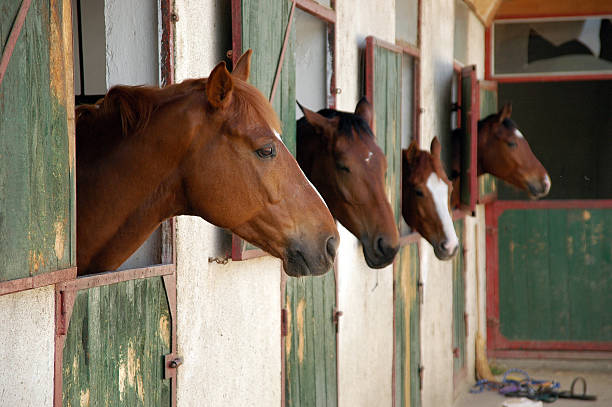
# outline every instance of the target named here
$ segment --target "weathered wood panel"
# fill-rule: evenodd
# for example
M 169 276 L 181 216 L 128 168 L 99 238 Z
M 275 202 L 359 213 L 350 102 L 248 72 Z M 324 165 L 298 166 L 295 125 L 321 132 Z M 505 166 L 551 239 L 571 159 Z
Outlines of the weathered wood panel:
M 75 266 L 75 199 L 73 161 L 74 153 L 74 112 L 72 82 L 72 43 L 70 1 L 33 0 L 7 69 L 0 91 L 0 281 L 12 280 Z M 0 44 L 5 44 L 21 2 L 16 1 L 0 3 Z
M 490 115 L 498 112 L 498 96 L 497 87 L 489 87 L 479 86 L 480 106 L 480 118 L 483 119 Z M 490 174 L 485 174 L 478 177 L 478 194 L 480 201 L 484 201 L 491 197 L 495 197 L 497 193 L 497 179 Z
M 253 54 L 251 66 L 250 83 L 257 87 L 266 97 L 270 95 L 281 52 L 291 7 L 291 0 L 241 0 L 241 12 L 242 52 L 253 48 Z M 295 101 L 295 24 L 292 24 L 291 31 L 284 58 L 283 66 L 273 105 L 282 122 L 283 130 L 282 138 L 290 152 L 295 155 L 296 138 Z
M 333 319 L 336 305 L 335 276 L 333 270 L 322 276 L 316 277 L 296 278 L 288 277 L 286 285 L 285 306 L 287 313 L 287 335 L 284 339 L 285 343 L 285 394 L 286 406 L 337 406 L 336 347 L 336 325 Z
M 454 222 L 454 227 L 459 240 L 458 252 L 452 261 L 453 271 L 453 348 L 454 355 L 453 362 L 453 369 L 455 376 L 466 367 L 466 338 L 467 330 L 465 316 L 465 271 L 464 248 L 464 234 L 465 220 L 459 219 Z
M 402 247 L 396 261 L 394 272 L 394 282 L 395 332 L 395 378 L 394 389 L 396 406 L 404 406 L 417 407 L 421 405 L 419 372 L 420 358 L 420 301 L 418 284 L 419 280 L 419 258 L 417 242 L 412 244 Z
M 373 89 L 373 103 L 375 111 L 375 120 L 374 124 L 377 142 L 385 154 L 387 159 L 386 189 L 398 226 L 401 216 L 401 126 L 402 54 L 396 51 L 374 44 Z
M 153 278 L 135 280 L 79 291 L 76 298 L 63 353 L 63 405 L 68 406 L 170 406 L 171 395 L 170 379 L 164 379 L 164 356 L 171 351 L 171 325 L 170 314 L 162 277 Z
M 499 218 L 499 299 L 500 331 L 507 339 L 537 341 L 580 341 L 599 342 L 612 341 L 612 295 L 612 209 L 530 209 L 505 211 Z
M 542 0 L 538 1 L 528 0 L 504 0 L 496 13 L 496 18 L 526 16 L 557 16 L 580 15 L 608 14 L 612 13 L 612 5 L 609 0 L 583 0 L 579 1 L 571 0 Z

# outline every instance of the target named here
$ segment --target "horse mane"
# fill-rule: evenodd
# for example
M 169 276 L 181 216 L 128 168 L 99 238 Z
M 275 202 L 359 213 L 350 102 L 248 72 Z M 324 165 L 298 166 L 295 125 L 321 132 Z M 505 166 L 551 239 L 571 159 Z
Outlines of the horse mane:
M 205 95 L 207 78 L 186 80 L 180 83 L 162 88 L 151 86 L 128 86 L 120 85 L 112 87 L 105 96 L 94 104 L 84 105 L 76 107 L 76 119 L 77 127 L 84 124 L 91 131 L 81 134 L 80 138 L 90 136 L 109 126 L 110 123 L 118 122 L 121 126 L 121 136 L 127 137 L 141 132 L 149 123 L 154 112 L 162 106 L 194 92 L 200 91 Z M 241 80 L 233 78 L 234 87 L 232 104 L 234 108 L 233 118 L 244 118 L 238 122 L 243 122 L 245 117 L 262 119 L 273 129 L 280 133 L 281 129 L 280 121 L 274 110 L 262 94 L 253 86 Z
M 353 129 L 362 140 L 365 135 L 374 140 L 374 135 L 370 127 L 363 118 L 353 113 L 344 112 L 332 109 L 321 109 L 318 113 L 329 119 L 337 117 L 339 118 L 338 129 L 338 133 L 345 136 L 350 139 L 353 139 Z

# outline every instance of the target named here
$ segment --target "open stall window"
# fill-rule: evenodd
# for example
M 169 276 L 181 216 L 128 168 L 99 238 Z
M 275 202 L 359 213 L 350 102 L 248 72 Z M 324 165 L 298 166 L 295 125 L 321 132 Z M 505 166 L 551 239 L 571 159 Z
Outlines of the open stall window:
M 135 5 L 129 2 L 78 0 L 73 0 L 73 19 L 76 29 L 73 34 L 74 40 L 74 51 L 75 101 L 77 105 L 83 103 L 96 103 L 113 85 L 157 85 L 161 82 L 159 13 L 156 2 L 144 7 Z M 131 269 L 165 263 L 173 263 L 170 258 L 163 259 L 163 252 L 172 249 L 162 247 L 171 242 L 169 234 L 172 226 L 168 223 L 159 227 L 135 253 L 120 266 L 118 270 Z M 165 77 L 162 82 L 169 83 Z

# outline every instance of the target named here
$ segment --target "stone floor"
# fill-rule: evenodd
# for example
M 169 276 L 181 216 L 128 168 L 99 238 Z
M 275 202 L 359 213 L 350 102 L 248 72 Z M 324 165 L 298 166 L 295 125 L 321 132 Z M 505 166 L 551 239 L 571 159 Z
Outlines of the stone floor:
M 552 380 L 560 382 L 562 390 L 569 390 L 572 381 L 577 375 L 585 378 L 587 382 L 587 394 L 597 395 L 597 401 L 587 401 L 560 399 L 553 403 L 549 404 L 544 403 L 544 406 L 559 407 L 612 407 L 612 360 L 596 361 L 556 361 L 534 360 L 506 360 L 493 362 L 502 366 L 520 368 L 524 370 L 533 378 L 541 380 Z M 466 390 L 457 397 L 453 407 L 501 407 L 506 398 L 493 391 L 487 391 L 477 394 L 471 394 Z

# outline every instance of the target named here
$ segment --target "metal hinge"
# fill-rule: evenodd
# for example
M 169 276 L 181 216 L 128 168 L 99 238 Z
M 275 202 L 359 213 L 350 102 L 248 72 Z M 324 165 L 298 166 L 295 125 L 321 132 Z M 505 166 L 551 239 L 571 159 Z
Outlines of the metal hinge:
M 334 323 L 336 328 L 336 332 L 338 332 L 339 326 L 339 319 L 343 314 L 344 313 L 336 308 L 334 308 L 333 317 L 333 323 Z
M 460 354 L 459 348 L 458 347 L 454 347 L 452 350 L 453 357 L 455 358 L 459 358 Z
M 419 389 L 422 390 L 423 388 L 423 371 L 425 370 L 424 366 L 419 364 L 418 366 L 419 384 Z
M 167 379 L 176 378 L 176 370 L 183 362 L 183 358 L 179 356 L 175 353 L 171 353 L 166 355 L 165 356 L 165 367 L 164 374 L 165 372 L 164 378 Z
M 417 281 L 418 293 L 420 304 L 423 304 L 423 291 L 424 285 L 420 279 L 420 277 Z
M 282 308 L 281 311 L 281 336 L 283 337 L 287 336 L 288 331 L 287 322 L 287 310 L 286 308 Z
M 464 316 L 465 332 L 465 336 L 468 337 L 469 328 L 468 323 L 468 313 L 466 312 L 464 312 Z

